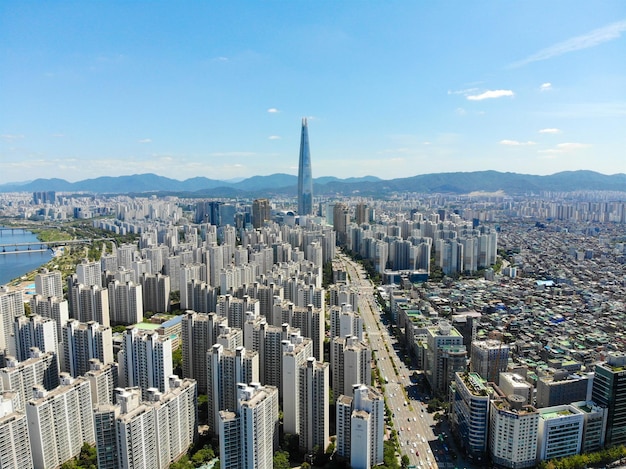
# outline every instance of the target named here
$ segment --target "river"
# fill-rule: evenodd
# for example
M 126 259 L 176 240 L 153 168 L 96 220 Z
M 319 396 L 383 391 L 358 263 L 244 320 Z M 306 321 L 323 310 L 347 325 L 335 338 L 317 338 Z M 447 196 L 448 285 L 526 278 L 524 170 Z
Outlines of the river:
M 49 261 L 52 257 L 52 251 L 48 250 L 42 251 L 35 251 L 29 252 L 27 247 L 21 246 L 16 248 L 21 251 L 15 254 L 16 246 L 8 246 L 3 249 L 0 247 L 0 285 L 6 284 L 12 280 L 24 275 Z M 37 237 L 31 232 L 20 229 L 12 229 L 0 226 L 0 245 L 12 244 L 17 243 L 38 242 Z M 40 246 L 32 246 L 31 249 L 40 249 Z

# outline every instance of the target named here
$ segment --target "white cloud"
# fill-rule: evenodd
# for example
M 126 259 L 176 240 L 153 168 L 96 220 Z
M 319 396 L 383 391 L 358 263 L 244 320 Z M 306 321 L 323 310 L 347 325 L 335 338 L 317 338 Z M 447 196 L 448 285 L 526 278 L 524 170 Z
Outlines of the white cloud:
M 545 128 L 540 130 L 537 132 L 544 134 L 557 134 L 561 132 L 561 130 L 557 128 Z
M 151 143 L 153 141 L 149 138 L 146 138 L 138 140 L 138 143 L 147 144 L 147 143 Z
M 214 152 L 216 153 L 211 153 L 210 156 L 219 157 L 249 157 L 257 155 L 255 152 Z
M 272 135 L 268 137 L 268 139 L 273 140 L 277 140 L 281 139 L 281 137 L 276 135 Z
M 0 139 L 11 142 L 17 140 L 23 139 L 24 137 L 24 135 L 20 134 L 2 134 L 1 136 L 0 134 Z
M 477 95 L 468 95 L 466 99 L 473 101 L 478 101 L 486 99 L 490 99 L 503 97 L 510 96 L 514 96 L 514 92 L 511 90 L 489 90 Z
M 460 94 L 465 95 L 479 91 L 478 90 L 478 88 L 466 88 L 468 89 L 456 90 L 448 90 L 447 94 L 450 95 L 458 95 Z
M 266 111 L 269 113 L 279 113 L 280 111 L 276 108 L 270 108 Z
M 554 147 L 549 149 L 539 150 L 538 152 L 543 154 L 550 155 L 555 155 L 573 152 L 578 150 L 585 149 L 592 146 L 589 144 L 574 142 L 567 142 L 558 144 Z
M 540 89 L 540 91 L 548 91 L 552 89 L 552 85 L 550 82 L 546 82 L 546 83 L 541 84 Z
M 465 109 L 458 107 L 455 111 L 456 114 L 460 116 L 463 116 L 467 114 L 467 111 Z
M 513 63 L 508 67 L 514 68 L 523 66 L 533 62 L 545 60 L 567 53 L 592 47 L 619 38 L 622 32 L 626 30 L 626 19 L 613 23 L 585 34 L 568 39 L 541 50 L 533 54 L 522 60 Z
M 521 142 L 516 140 L 512 140 L 504 139 L 499 142 L 500 144 L 510 146 L 525 146 L 536 145 L 536 142 L 530 141 L 525 142 Z

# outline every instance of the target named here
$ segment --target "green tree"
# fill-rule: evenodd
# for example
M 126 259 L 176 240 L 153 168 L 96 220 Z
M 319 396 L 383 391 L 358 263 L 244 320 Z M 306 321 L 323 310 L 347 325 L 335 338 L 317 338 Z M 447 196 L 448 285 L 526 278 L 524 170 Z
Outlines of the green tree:
M 285 451 L 280 451 L 280 450 L 275 453 L 273 460 L 273 469 L 290 469 L 289 454 Z
M 182 352 L 182 346 L 179 346 L 179 348 L 173 351 L 172 354 L 173 368 L 174 374 L 179 375 L 177 376 L 182 376 L 183 357 Z
M 404 469 L 408 468 L 409 464 L 410 466 L 410 461 L 409 457 L 405 454 L 404 454 L 401 459 L 401 467 Z

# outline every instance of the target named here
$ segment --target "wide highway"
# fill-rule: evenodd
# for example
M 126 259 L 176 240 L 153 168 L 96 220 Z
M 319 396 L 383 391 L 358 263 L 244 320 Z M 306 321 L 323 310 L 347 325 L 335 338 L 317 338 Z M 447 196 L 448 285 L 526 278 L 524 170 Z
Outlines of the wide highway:
M 357 288 L 359 295 L 359 309 L 364 321 L 367 335 L 375 354 L 381 378 L 385 381 L 385 399 L 392 413 L 392 418 L 400 444 L 400 453 L 408 455 L 411 466 L 426 468 L 438 468 L 437 462 L 432 452 L 430 442 L 435 440 L 432 417 L 426 411 L 426 405 L 419 400 L 410 399 L 406 393 L 406 389 L 412 384 L 410 378 L 412 372 L 400 358 L 394 347 L 399 347 L 395 337 L 389 333 L 389 324 L 384 324 L 380 312 L 379 306 L 375 298 L 374 285 L 368 280 L 363 268 L 342 253 L 340 258 L 345 267 L 349 284 Z

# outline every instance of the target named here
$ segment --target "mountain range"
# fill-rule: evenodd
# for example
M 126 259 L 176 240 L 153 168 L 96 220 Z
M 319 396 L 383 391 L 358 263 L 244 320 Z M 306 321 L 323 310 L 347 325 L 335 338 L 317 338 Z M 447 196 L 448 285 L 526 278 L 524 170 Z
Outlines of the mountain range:
M 502 192 L 510 195 L 536 193 L 544 191 L 569 192 L 583 190 L 619 191 L 626 192 L 626 174 L 606 175 L 591 171 L 581 170 L 561 172 L 544 176 L 492 171 L 462 172 L 425 174 L 411 177 L 383 180 L 374 176 L 342 179 L 334 177 L 322 177 L 314 179 L 314 195 L 357 195 L 374 197 L 396 192 L 468 194 L 475 192 Z M 33 181 L 0 185 L 0 192 L 23 192 L 46 191 L 122 194 L 165 194 L 193 197 L 253 197 L 279 195 L 296 195 L 297 176 L 279 173 L 266 176 L 256 176 L 236 182 L 197 177 L 181 181 L 153 174 L 142 174 L 114 177 L 106 176 L 74 182 L 58 179 L 37 179 Z

